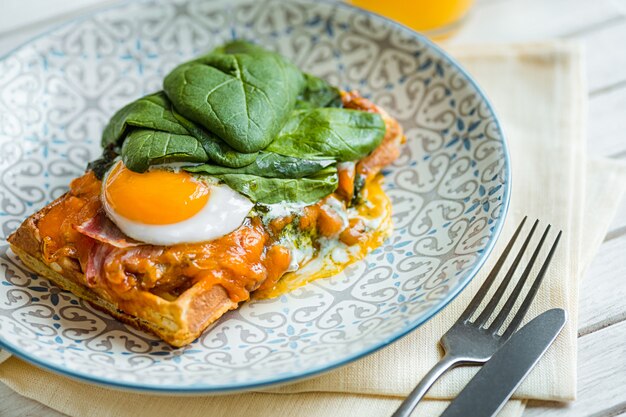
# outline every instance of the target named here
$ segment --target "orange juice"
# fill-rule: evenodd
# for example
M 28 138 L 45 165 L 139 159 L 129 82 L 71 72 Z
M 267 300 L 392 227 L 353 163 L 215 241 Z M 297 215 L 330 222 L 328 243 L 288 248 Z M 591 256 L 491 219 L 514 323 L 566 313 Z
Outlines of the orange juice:
M 429 36 L 433 35 L 436 36 L 445 33 L 454 28 L 455 24 L 461 21 L 473 3 L 473 0 L 351 0 L 352 4 L 377 13 L 397 21 L 418 31 L 423 32 Z

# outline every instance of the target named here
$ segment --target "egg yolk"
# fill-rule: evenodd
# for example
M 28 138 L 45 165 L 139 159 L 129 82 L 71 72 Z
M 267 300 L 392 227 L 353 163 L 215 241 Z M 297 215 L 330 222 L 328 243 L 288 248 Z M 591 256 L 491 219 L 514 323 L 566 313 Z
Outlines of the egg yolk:
M 104 185 L 104 197 L 112 210 L 130 220 L 146 224 L 161 225 L 176 223 L 191 218 L 205 206 L 209 198 L 210 191 L 207 185 L 194 180 L 190 173 L 161 170 L 150 171 L 143 173 L 137 173 L 130 170 L 120 161 L 115 165 L 106 178 Z

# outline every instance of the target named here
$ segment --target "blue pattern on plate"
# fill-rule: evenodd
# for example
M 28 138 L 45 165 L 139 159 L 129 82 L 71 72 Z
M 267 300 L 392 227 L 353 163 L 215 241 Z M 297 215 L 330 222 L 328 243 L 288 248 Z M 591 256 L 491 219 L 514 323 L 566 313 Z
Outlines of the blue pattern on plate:
M 245 389 L 306 377 L 344 364 L 369 353 L 411 331 L 440 310 L 469 282 L 490 252 L 504 220 L 510 186 L 508 155 L 500 126 L 487 99 L 468 74 L 435 45 L 396 23 L 342 4 L 243 0 L 217 1 L 178 0 L 129 2 L 74 21 L 22 46 L 0 61 L 0 345 L 39 366 L 97 383 L 134 389 L 175 392 L 201 392 Z M 70 180 L 83 172 L 86 162 L 99 154 L 99 135 L 110 114 L 130 100 L 159 89 L 163 76 L 178 63 L 235 37 L 253 40 L 292 58 L 300 67 L 347 89 L 356 88 L 400 119 L 409 141 L 398 161 L 385 171 L 387 190 L 394 204 L 395 235 L 366 259 L 333 278 L 315 282 L 276 299 L 248 303 L 223 318 L 194 343 L 183 349 L 173 349 L 151 336 L 116 321 L 23 268 L 3 239 L 27 216 L 64 192 Z

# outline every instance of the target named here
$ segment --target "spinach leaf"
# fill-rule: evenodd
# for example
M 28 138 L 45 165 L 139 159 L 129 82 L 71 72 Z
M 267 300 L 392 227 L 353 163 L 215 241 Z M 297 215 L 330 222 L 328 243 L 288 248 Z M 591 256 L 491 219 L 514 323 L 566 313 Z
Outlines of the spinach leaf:
M 236 151 L 216 136 L 206 131 L 201 127 L 185 118 L 174 109 L 166 95 L 162 91 L 148 96 L 143 97 L 128 105 L 116 113 L 107 126 L 103 135 L 103 145 L 106 141 L 105 147 L 123 142 L 126 136 L 134 127 L 138 127 L 182 135 L 192 135 L 200 142 L 211 160 L 219 164 L 231 167 L 239 167 L 251 164 L 256 159 L 256 154 L 245 154 Z
M 186 130 L 174 117 L 171 111 L 171 104 L 163 92 L 156 93 L 143 97 L 127 105 L 115 113 L 105 128 L 103 132 L 101 143 L 102 147 L 106 147 L 111 144 L 120 145 L 130 127 L 137 127 L 150 129 L 179 134 L 187 134 Z
M 309 109 L 321 107 L 341 107 L 343 106 L 339 89 L 331 85 L 327 81 L 309 74 L 304 73 L 305 87 L 296 100 L 296 109 Z
M 230 187 L 244 195 L 254 202 L 261 202 L 267 204 L 271 204 L 283 202 L 294 202 L 313 203 L 334 192 L 337 187 L 338 180 L 336 167 L 332 166 L 326 168 L 312 176 L 300 178 L 268 178 L 245 174 L 228 174 L 212 175 L 225 183 Z
M 307 110 L 298 110 L 294 111 L 276 139 L 265 150 L 283 155 L 296 157 L 304 159 L 334 159 L 339 162 L 359 160 L 368 154 L 381 143 L 386 130 L 384 121 L 379 114 L 347 109 L 333 108 L 319 108 Z
M 176 118 L 187 130 L 192 135 L 200 142 L 209 157 L 213 162 L 226 167 L 237 168 L 248 165 L 254 162 L 258 156 L 258 152 L 250 153 L 243 153 L 235 150 L 218 137 L 202 128 L 202 127 L 184 117 L 173 108 L 173 113 Z
M 333 192 L 338 182 L 336 162 L 358 160 L 371 152 L 381 141 L 385 133 L 385 125 L 381 115 L 342 108 L 341 92 L 322 79 L 303 72 L 279 55 L 247 42 L 236 41 L 224 45 L 197 59 L 180 65 L 164 78 L 164 91 L 141 98 L 119 110 L 112 118 L 103 133 L 102 144 L 105 150 L 102 158 L 88 165 L 97 175 L 104 173 L 119 154 L 128 168 L 137 172 L 145 172 L 151 165 L 172 162 L 194 162 L 203 164 L 184 167 L 188 172 L 215 177 L 254 201 L 268 204 L 289 201 L 312 203 Z
M 246 166 L 238 168 L 230 168 L 222 166 L 210 164 L 205 164 L 188 167 L 184 167 L 185 170 L 195 173 L 201 173 L 210 175 L 233 174 L 243 174 L 269 178 L 300 178 L 315 174 L 325 168 L 335 163 L 335 160 L 308 160 L 275 154 L 270 152 L 260 152 L 254 162 Z
M 256 152 L 266 147 L 276 136 L 294 108 L 296 98 L 304 84 L 304 78 L 300 70 L 280 55 L 240 41 L 228 44 L 198 59 L 180 65 L 166 76 L 163 84 L 165 92 L 179 113 L 217 135 L 237 151 L 248 153 Z
M 127 136 L 122 148 L 122 159 L 125 165 L 131 170 L 137 172 L 144 172 L 152 165 L 170 162 L 205 162 L 207 159 L 207 155 L 200 143 L 192 136 L 145 129 L 137 129 L 131 131 Z

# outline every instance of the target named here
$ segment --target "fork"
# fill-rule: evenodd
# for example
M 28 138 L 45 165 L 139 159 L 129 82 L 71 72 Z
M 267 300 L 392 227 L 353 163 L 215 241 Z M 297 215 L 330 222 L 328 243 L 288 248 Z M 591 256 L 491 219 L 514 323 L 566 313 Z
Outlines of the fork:
M 486 279 L 466 309 L 448 331 L 440 338 L 440 343 L 444 350 L 444 356 L 425 376 L 398 408 L 392 417 L 409 417 L 412 411 L 434 383 L 447 371 L 455 367 L 465 365 L 481 365 L 487 362 L 498 349 L 509 339 L 519 326 L 528 310 L 537 292 L 556 249 L 562 233 L 560 230 L 545 260 L 517 312 L 513 315 L 513 308 L 531 272 L 552 225 L 547 226 L 530 259 L 505 303 L 492 322 L 488 324 L 490 318 L 494 313 L 515 273 L 537 227 L 539 220 L 535 221 L 529 233 L 502 281 L 485 307 L 475 320 L 470 320 L 486 297 L 525 224 L 528 217 L 524 217 L 505 249 Z M 502 334 L 498 333 L 511 314 L 511 321 Z

